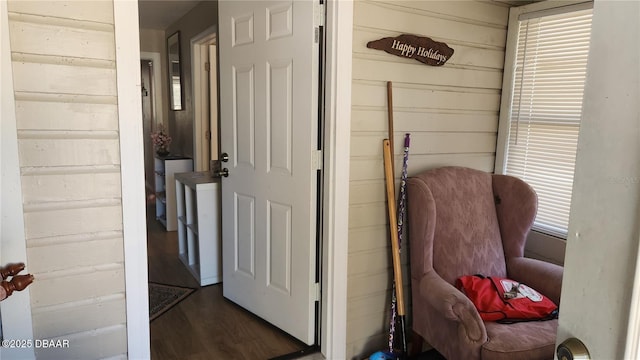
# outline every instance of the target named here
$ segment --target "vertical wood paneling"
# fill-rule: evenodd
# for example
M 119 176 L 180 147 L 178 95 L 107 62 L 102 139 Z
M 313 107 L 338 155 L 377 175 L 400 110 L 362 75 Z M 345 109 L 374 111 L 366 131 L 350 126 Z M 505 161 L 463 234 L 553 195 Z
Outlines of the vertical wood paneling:
M 18 1 L 10 0 L 8 4 L 14 80 L 15 84 L 19 153 L 23 191 L 25 230 L 29 269 L 37 278 L 30 288 L 33 313 L 34 337 L 39 338 L 70 340 L 68 349 L 37 348 L 36 355 L 42 359 L 91 359 L 120 356 L 127 353 L 120 160 L 117 107 L 113 5 L 112 0 L 84 1 Z
M 108 327 L 103 327 L 98 329 L 50 339 L 55 340 L 69 340 L 69 348 L 40 348 L 36 350 L 36 355 L 38 359 L 54 360 L 71 360 L 100 359 L 113 358 L 120 355 L 126 356 L 127 348 L 126 326 L 122 325 L 115 325 Z
M 38 173 L 22 177 L 22 185 L 25 192 L 24 203 L 60 201 L 89 200 L 101 197 L 108 198 L 117 198 L 121 196 L 121 191 L 120 176 L 118 173 L 118 168 L 114 167 L 107 172 L 81 173 L 77 174 L 61 173 L 44 174 Z
M 58 18 L 66 19 L 77 22 L 83 21 L 107 24 L 113 26 L 113 8 L 111 0 L 104 0 L 84 1 L 79 5 L 77 0 L 61 0 L 51 1 L 43 0 L 27 1 L 11 0 L 8 4 L 9 15 L 16 14 L 40 15 L 50 22 L 55 22 Z
M 60 20 L 58 24 L 39 24 L 43 17 L 19 14 L 15 14 L 11 17 L 13 21 L 11 31 L 22 34 L 20 40 L 12 43 L 12 52 L 32 54 L 40 54 L 110 60 L 114 60 L 114 39 L 111 26 L 107 25 L 83 22 L 74 22 Z
M 91 330 L 97 328 L 110 326 L 113 322 L 112 316 L 116 315 L 119 322 L 124 322 L 126 319 L 125 314 L 125 296 L 116 296 L 108 298 L 96 298 L 86 303 L 79 304 L 71 308 L 65 307 L 50 307 L 45 310 L 34 313 L 34 321 L 39 324 L 35 337 L 41 339 L 49 339 L 56 336 L 60 336 L 59 328 L 63 328 L 72 333 L 77 333 Z
M 13 68 L 14 74 L 15 90 L 25 92 L 71 94 L 116 96 L 115 68 L 102 67 L 105 63 L 95 63 L 96 67 L 86 66 L 85 60 L 79 60 L 79 65 L 68 65 L 57 63 L 52 64 L 43 62 L 51 60 L 50 56 L 36 59 L 31 56 L 28 60 L 34 62 L 18 61 L 14 59 Z
M 36 167 L 59 166 L 85 166 L 115 164 L 119 164 L 119 156 L 118 139 L 71 139 L 67 138 L 51 139 L 43 138 L 39 139 L 27 138 L 23 138 L 19 140 L 19 154 L 24 161 L 20 163 L 23 166 Z
M 396 178 L 400 176 L 402 140 L 408 131 L 412 138 L 409 162 L 409 176 L 429 168 L 450 165 L 465 166 L 492 172 L 494 162 L 508 13 L 508 7 L 481 1 L 357 1 L 354 6 L 352 119 L 350 181 L 348 301 L 349 314 L 348 319 L 347 358 L 364 358 L 377 349 L 385 349 L 392 274 L 384 188 L 382 141 L 387 135 L 386 81 L 393 81 Z M 365 47 L 368 41 L 404 33 L 421 35 L 445 42 L 456 51 L 443 67 L 431 67 Z M 411 310 L 406 251 L 403 255 L 407 308 Z
M 475 13 L 460 14 L 468 18 L 460 17 L 456 18 L 433 12 L 422 11 L 415 8 L 398 6 L 392 1 L 356 1 L 354 7 L 354 25 L 358 27 L 369 28 L 391 31 L 404 32 L 428 36 L 438 40 L 450 43 L 463 42 L 483 47 L 504 47 L 506 36 L 506 26 L 492 23 L 473 20 Z M 429 1 L 421 1 L 423 9 L 429 7 Z M 358 45 L 354 43 L 354 49 Z M 406 3 L 411 6 L 410 2 Z
M 117 238 L 96 239 L 88 238 L 79 239 L 73 242 L 66 242 L 58 244 L 49 244 L 46 246 L 30 246 L 28 256 L 31 261 L 30 270 L 37 273 L 59 271 L 67 269 L 69 263 L 74 263 L 75 266 L 92 266 L 96 264 L 121 263 L 123 260 L 123 252 L 119 247 L 121 239 Z M 57 256 L 50 256 L 51 253 L 60 254 Z
M 114 204 L 105 204 L 105 206 L 95 206 L 89 203 L 81 204 L 74 203 L 68 204 L 64 203 L 59 205 L 66 207 L 30 211 L 25 208 L 25 221 L 27 245 L 30 239 L 36 239 L 76 234 L 81 233 L 90 233 L 94 232 L 116 230 L 120 231 L 122 228 L 122 223 L 121 204 L 119 202 Z
M 124 292 L 124 283 L 122 279 L 125 270 L 121 264 L 109 264 L 103 266 L 104 268 L 95 270 L 88 267 L 77 269 L 78 271 L 59 271 L 61 275 L 49 273 L 48 275 L 42 274 L 38 279 L 38 286 L 32 288 L 31 292 L 33 297 L 32 302 L 35 307 L 42 307 L 67 304 L 72 302 L 81 303 L 89 299 L 120 293 Z M 61 335 L 69 333 L 67 329 L 59 329 Z M 73 283 L 73 287 L 68 285 Z
M 114 104 L 91 103 L 83 102 L 76 103 L 67 101 L 58 101 L 54 98 L 47 101 L 43 99 L 31 101 L 25 100 L 20 100 L 16 101 L 16 115 L 18 119 L 18 127 L 25 130 L 113 130 L 117 130 L 117 107 L 113 98 Z

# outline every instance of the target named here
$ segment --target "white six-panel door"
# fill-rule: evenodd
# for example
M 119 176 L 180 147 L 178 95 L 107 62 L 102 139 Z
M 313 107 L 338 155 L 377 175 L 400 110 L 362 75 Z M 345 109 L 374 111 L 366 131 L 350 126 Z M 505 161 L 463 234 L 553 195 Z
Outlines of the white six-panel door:
M 221 134 L 221 153 L 227 153 L 229 160 L 222 166 L 229 169 L 229 176 L 222 179 L 223 255 L 223 280 L 224 296 L 308 344 L 314 343 L 315 314 L 316 204 L 316 169 L 312 165 L 317 142 L 317 90 L 318 76 L 317 45 L 314 38 L 314 7 L 312 1 L 220 1 L 219 6 L 219 27 Z

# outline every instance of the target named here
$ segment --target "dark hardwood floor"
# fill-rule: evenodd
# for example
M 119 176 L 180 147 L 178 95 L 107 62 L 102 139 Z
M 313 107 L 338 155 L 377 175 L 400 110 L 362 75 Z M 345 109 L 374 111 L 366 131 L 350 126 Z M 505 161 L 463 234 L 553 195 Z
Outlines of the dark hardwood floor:
M 151 343 L 151 355 L 153 360 L 178 359 L 240 359 L 255 360 L 272 358 L 304 349 L 305 345 L 222 297 L 222 284 L 200 287 L 178 258 L 177 251 L 177 232 L 164 232 L 163 226 L 154 219 L 155 208 L 151 206 L 147 210 L 148 247 L 149 263 L 149 281 L 165 284 L 196 288 L 196 292 L 150 323 Z

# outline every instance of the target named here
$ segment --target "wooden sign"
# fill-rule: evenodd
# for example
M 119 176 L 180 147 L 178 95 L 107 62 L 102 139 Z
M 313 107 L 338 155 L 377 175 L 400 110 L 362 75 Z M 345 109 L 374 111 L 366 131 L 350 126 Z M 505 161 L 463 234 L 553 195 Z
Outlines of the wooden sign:
M 415 59 L 428 65 L 435 66 L 441 66 L 445 64 L 453 54 L 454 50 L 444 43 L 435 41 L 428 37 L 424 37 L 408 34 L 404 34 L 393 38 L 388 37 L 373 41 L 370 41 L 367 45 L 368 48 L 383 50 L 388 53 L 402 57 Z

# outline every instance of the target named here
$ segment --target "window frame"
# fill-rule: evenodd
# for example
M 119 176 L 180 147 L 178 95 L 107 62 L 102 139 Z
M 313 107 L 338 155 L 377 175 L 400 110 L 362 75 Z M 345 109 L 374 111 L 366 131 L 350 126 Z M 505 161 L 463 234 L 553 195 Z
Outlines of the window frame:
M 547 1 L 516 7 L 510 9 L 505 52 L 505 58 L 498 128 L 494 174 L 505 174 L 510 128 L 510 119 L 513 97 L 513 86 L 516 74 L 515 69 L 517 53 L 519 23 L 521 16 L 542 16 L 547 13 L 552 13 L 566 7 L 588 7 L 593 6 L 593 1 L 577 0 L 570 1 Z M 563 264 L 566 243 L 566 239 L 534 230 L 530 232 L 525 251 L 529 253 L 529 255 L 559 264 Z

